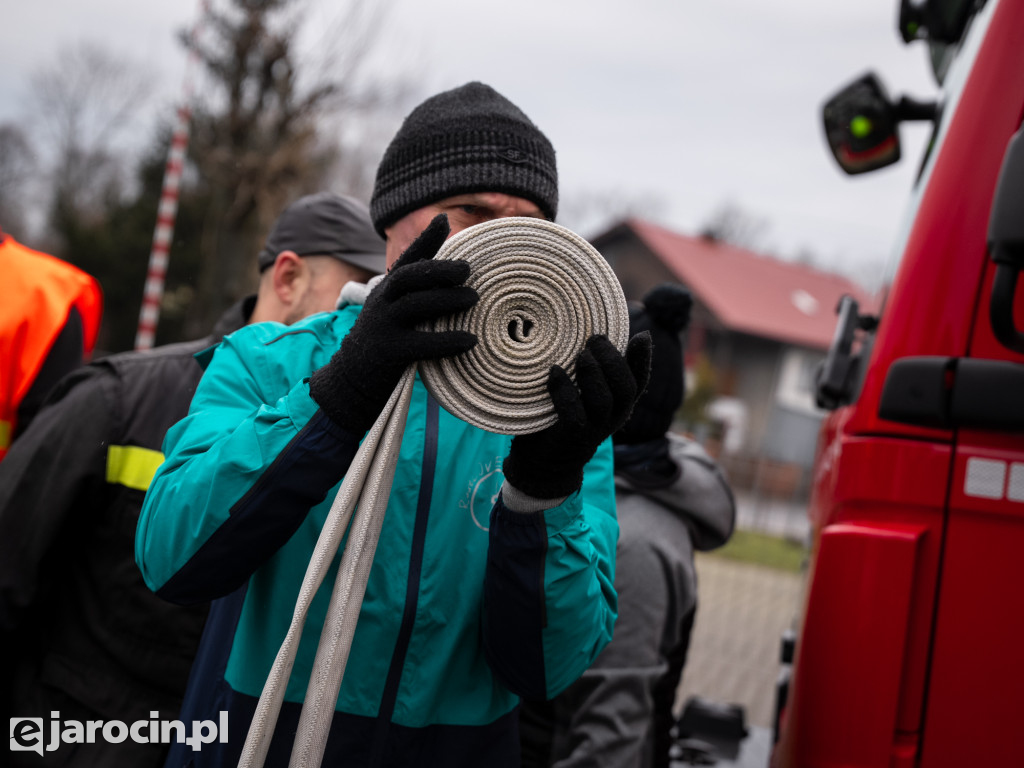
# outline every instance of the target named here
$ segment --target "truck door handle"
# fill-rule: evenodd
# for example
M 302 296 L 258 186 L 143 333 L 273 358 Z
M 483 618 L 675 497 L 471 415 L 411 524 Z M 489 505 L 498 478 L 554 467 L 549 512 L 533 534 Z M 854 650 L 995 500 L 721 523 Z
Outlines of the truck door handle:
M 922 356 L 900 358 L 893 362 L 888 371 L 879 404 L 879 416 L 890 421 L 941 429 L 966 428 L 1005 432 L 1024 432 L 1024 399 L 1019 394 L 1024 391 L 1024 365 L 1007 361 L 986 359 Z

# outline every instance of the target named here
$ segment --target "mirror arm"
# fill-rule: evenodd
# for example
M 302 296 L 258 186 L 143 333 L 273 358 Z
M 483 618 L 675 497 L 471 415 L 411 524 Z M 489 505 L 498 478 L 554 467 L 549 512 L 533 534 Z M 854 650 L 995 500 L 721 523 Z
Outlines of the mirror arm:
M 912 121 L 935 121 L 938 111 L 937 102 L 933 101 L 924 102 L 916 100 L 906 96 L 902 96 L 899 101 L 893 105 L 893 112 L 894 116 L 899 122 Z
M 877 328 L 879 323 L 879 317 L 872 315 L 858 315 L 857 326 L 859 329 L 868 333 L 874 332 Z

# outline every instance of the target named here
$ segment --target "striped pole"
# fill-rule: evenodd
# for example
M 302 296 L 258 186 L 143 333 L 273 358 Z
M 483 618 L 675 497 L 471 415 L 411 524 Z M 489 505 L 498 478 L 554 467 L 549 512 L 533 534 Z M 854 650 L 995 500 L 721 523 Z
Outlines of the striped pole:
M 149 263 L 135 341 L 135 350 L 147 350 L 153 348 L 168 264 L 169 250 L 173 237 L 181 179 L 184 168 L 189 138 L 192 94 L 191 72 L 198 58 L 195 44 L 208 11 L 208 0 L 200 0 L 199 16 L 191 32 L 192 45 L 190 47 L 184 80 L 182 106 L 178 110 L 167 159 Z

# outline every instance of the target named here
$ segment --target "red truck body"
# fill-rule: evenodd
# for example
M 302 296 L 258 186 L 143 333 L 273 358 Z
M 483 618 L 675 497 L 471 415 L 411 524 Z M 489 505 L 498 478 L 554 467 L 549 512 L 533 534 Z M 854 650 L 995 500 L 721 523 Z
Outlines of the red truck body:
M 990 360 L 1024 366 L 1024 356 L 999 342 L 989 321 L 994 270 L 987 243 L 993 200 L 1007 148 L 1024 116 L 1024 0 L 989 0 L 975 9 L 944 80 L 933 141 L 910 200 L 899 266 L 864 351 L 858 394 L 827 417 L 820 438 L 809 513 L 813 532 L 807 596 L 772 764 L 781 768 L 879 766 L 934 768 L 1024 765 L 1024 429 L 980 428 L 962 423 L 939 428 L 879 416 L 892 364 L 908 358 L 947 359 L 947 387 L 964 360 Z M 1017 328 L 1024 328 L 1024 285 L 1011 305 Z M 1024 402 L 1024 387 L 1010 396 Z

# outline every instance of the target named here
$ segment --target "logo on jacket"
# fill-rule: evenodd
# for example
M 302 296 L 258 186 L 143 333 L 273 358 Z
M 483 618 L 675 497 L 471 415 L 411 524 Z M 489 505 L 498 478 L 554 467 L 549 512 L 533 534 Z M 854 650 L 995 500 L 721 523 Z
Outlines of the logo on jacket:
M 459 502 L 459 508 L 468 510 L 475 525 L 483 531 L 489 531 L 489 518 L 491 510 L 497 500 L 504 478 L 501 468 L 501 457 L 495 457 L 495 459 L 479 465 L 475 477 L 468 482 L 466 491 L 463 497 Z

